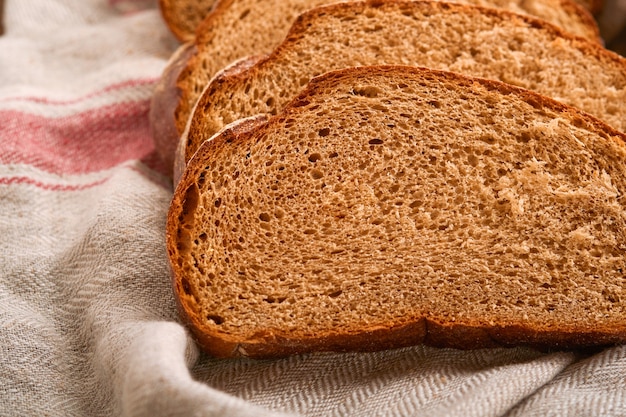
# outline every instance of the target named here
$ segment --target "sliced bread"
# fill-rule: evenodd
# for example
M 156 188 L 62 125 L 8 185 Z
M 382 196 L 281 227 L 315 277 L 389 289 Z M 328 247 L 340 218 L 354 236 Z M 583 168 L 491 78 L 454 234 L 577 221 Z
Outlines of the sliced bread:
M 158 149 L 163 149 L 163 154 L 174 148 L 185 127 L 194 105 L 206 85 L 213 76 L 230 63 L 245 56 L 268 53 L 283 40 L 291 25 L 300 13 L 317 6 L 333 2 L 329 0 L 268 0 L 261 2 L 250 0 L 222 0 L 217 3 L 214 9 L 201 24 L 198 30 L 193 53 L 179 58 L 183 63 L 172 63 L 179 66 L 177 72 L 169 71 L 169 79 L 163 82 L 176 92 L 176 100 L 171 102 L 173 94 L 166 94 L 158 98 L 171 101 L 157 106 L 161 109 L 171 109 L 166 113 L 154 114 L 154 120 L 164 123 L 169 123 L 176 126 L 155 132 Z M 469 3 L 490 7 L 504 8 L 515 12 L 529 14 L 550 22 L 578 36 L 584 37 L 592 41 L 599 41 L 599 33 L 596 23 L 589 13 L 572 0 L 468 0 Z M 178 135 L 171 135 L 166 132 L 178 131 Z M 378 0 L 370 3 L 375 4 L 382 2 Z
M 195 31 L 202 20 L 209 14 L 217 0 L 159 0 L 159 7 L 163 18 L 167 26 L 177 39 L 183 42 L 192 41 L 195 37 Z
M 189 164 L 173 198 L 167 221 L 167 248 L 173 274 L 173 285 L 182 315 L 200 344 L 211 355 L 269 357 L 312 351 L 376 350 L 421 343 L 465 349 L 523 344 L 556 348 L 595 346 L 626 342 L 626 145 L 626 136 L 585 113 L 529 91 L 498 82 L 414 67 L 359 67 L 335 71 L 314 79 L 295 100 L 267 121 L 248 120 L 204 143 Z
M 452 71 L 502 81 L 533 90 L 589 112 L 622 131 L 626 129 L 626 60 L 594 43 L 570 35 L 542 21 L 502 10 L 452 3 L 420 1 L 396 1 L 375 3 L 361 2 L 342 3 L 314 9 L 300 16 L 283 42 L 267 57 L 238 71 L 220 74 L 213 79 L 197 104 L 196 112 L 185 137 L 186 144 L 184 160 L 188 161 L 201 143 L 232 121 L 259 113 L 276 113 L 313 77 L 334 69 L 361 65 L 394 64 L 414 65 Z

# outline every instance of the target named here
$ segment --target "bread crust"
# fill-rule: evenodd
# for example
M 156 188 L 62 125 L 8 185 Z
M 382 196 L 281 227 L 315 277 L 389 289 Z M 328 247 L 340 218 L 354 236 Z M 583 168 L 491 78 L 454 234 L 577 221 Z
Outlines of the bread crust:
M 197 175 L 211 160 L 218 150 L 226 152 L 229 146 L 253 140 L 253 132 L 258 133 L 300 112 L 320 90 L 346 78 L 359 79 L 372 74 L 385 74 L 402 79 L 409 77 L 432 79 L 461 86 L 469 91 L 484 89 L 497 92 L 505 96 L 517 96 L 534 107 L 554 111 L 577 127 L 592 131 L 614 143 L 622 149 L 626 149 L 626 136 L 585 113 L 533 92 L 495 81 L 467 77 L 459 74 L 414 67 L 376 66 L 337 70 L 313 79 L 298 97 L 293 100 L 281 114 L 262 123 L 245 127 L 237 131 L 226 131 L 202 145 L 190 163 L 177 189 L 168 215 L 167 244 L 171 265 L 173 286 L 183 319 L 188 325 L 199 344 L 209 353 L 218 357 L 248 356 L 257 358 L 276 357 L 313 351 L 367 351 L 393 348 L 423 343 L 434 346 L 470 349 L 503 346 L 526 345 L 543 348 L 565 349 L 612 345 L 626 341 L 626 327 L 599 326 L 582 329 L 564 322 L 558 329 L 547 326 L 531 326 L 516 322 L 502 322 L 489 325 L 479 319 L 449 319 L 436 312 L 422 311 L 400 322 L 378 324 L 343 333 L 330 331 L 313 335 L 303 332 L 260 331 L 243 339 L 204 326 L 195 313 L 193 291 L 186 288 L 184 275 L 177 258 L 181 237 L 177 225 L 198 197 L 193 195 Z
M 180 46 L 171 57 L 152 95 L 149 116 L 150 128 L 155 147 L 165 166 L 167 174 L 171 176 L 174 163 L 174 157 L 180 136 L 176 125 L 175 110 L 181 97 L 181 90 L 176 84 L 176 80 L 187 63 L 189 57 L 196 53 L 196 46 L 192 41 Z
M 166 24 L 172 33 L 179 41 L 184 43 L 195 40 L 195 32 L 197 27 L 204 17 L 210 14 L 211 9 L 215 6 L 216 0 L 201 0 L 195 1 L 197 7 L 193 9 L 191 15 L 185 8 L 185 0 L 159 0 L 159 8 Z

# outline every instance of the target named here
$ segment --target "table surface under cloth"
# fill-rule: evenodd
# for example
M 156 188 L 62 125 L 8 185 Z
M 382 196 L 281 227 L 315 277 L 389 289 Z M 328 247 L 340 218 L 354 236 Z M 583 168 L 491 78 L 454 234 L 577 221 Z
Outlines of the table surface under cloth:
M 171 290 L 164 244 L 164 225 L 172 190 L 155 153 L 147 122 L 152 91 L 177 43 L 163 23 L 154 0 L 4 0 L 4 34 L 0 39 L 0 416 L 465 416 L 626 416 L 626 346 L 584 355 L 573 352 L 543 353 L 527 348 L 462 351 L 421 346 L 375 353 L 301 355 L 278 360 L 217 360 L 201 354 L 178 320 Z M 603 21 L 612 39 L 620 37 L 624 14 L 620 3 L 610 3 L 611 12 Z M 608 43 L 619 47 L 619 39 Z

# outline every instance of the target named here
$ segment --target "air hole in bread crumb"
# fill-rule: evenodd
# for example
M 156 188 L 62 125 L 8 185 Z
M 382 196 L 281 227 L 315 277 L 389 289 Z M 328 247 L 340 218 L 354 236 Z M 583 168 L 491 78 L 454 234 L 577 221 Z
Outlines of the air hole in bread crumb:
M 475 155 L 471 154 L 472 155 L 468 155 L 467 160 L 470 165 L 474 167 L 478 166 L 479 160 Z
M 371 98 L 376 98 L 381 91 L 378 87 L 372 86 L 367 86 L 363 87 L 358 87 L 353 89 L 353 94 L 361 96 Z
M 214 204 L 216 208 L 219 208 L 221 204 L 221 198 L 219 198 L 215 200 Z
M 310 173 L 311 177 L 316 180 L 319 179 L 321 179 L 323 177 L 323 173 L 322 171 L 317 169 L 313 169 Z
M 342 293 L 342 290 L 339 289 L 327 295 L 331 298 L 335 298 L 339 297 Z
M 321 155 L 318 153 L 312 153 L 308 158 L 309 161 L 313 163 L 321 159 Z
M 318 131 L 318 135 L 321 137 L 325 137 L 329 135 L 330 131 L 330 129 L 328 128 L 323 128 Z
M 335 158 L 338 157 L 338 153 L 337 152 L 333 152 L 327 157 L 331 158 Z
M 371 145 L 380 145 L 384 143 L 384 141 L 382 139 L 378 138 L 374 138 L 372 139 L 371 139 L 367 142 Z
M 270 221 L 270 217 L 269 214 L 265 213 L 260 213 L 259 215 L 259 219 L 264 222 L 268 222 Z
M 224 323 L 224 319 L 220 316 L 216 315 L 207 315 L 207 319 L 210 321 L 214 322 L 216 325 L 220 325 Z
M 282 303 L 288 298 L 284 296 L 268 296 L 262 300 L 264 301 L 271 304 L 276 303 Z
M 186 278 L 183 278 L 181 281 L 182 288 L 185 294 L 190 295 L 191 295 L 191 290 L 189 282 Z
M 525 131 L 520 134 L 520 135 L 516 137 L 516 140 L 521 143 L 528 143 L 532 139 L 531 134 L 527 131 Z

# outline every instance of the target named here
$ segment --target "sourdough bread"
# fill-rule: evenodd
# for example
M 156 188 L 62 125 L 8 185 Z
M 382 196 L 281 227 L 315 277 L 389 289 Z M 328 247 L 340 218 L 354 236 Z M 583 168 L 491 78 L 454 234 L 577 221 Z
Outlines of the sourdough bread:
M 523 344 L 561 348 L 604 345 L 626 341 L 626 214 L 624 196 L 626 191 L 625 136 L 591 116 L 537 94 L 499 82 L 413 67 L 360 67 L 336 71 L 314 79 L 294 101 L 265 123 L 241 124 L 236 132 L 227 129 L 203 144 L 189 164 L 174 194 L 167 222 L 167 248 L 173 274 L 173 284 L 181 312 L 200 344 L 212 355 L 267 357 L 314 351 L 374 350 L 420 343 L 466 349 Z
M 502 81 L 536 91 L 584 110 L 606 121 L 623 132 L 626 128 L 626 59 L 591 42 L 570 35 L 542 21 L 502 10 L 453 3 L 418 1 L 395 1 L 375 3 L 360 2 L 342 3 L 313 9 L 299 17 L 284 41 L 268 56 L 247 69 L 218 75 L 212 80 L 199 100 L 189 129 L 182 139 L 186 142 L 184 160 L 188 161 L 200 144 L 232 121 L 259 113 L 276 113 L 313 77 L 334 69 L 361 65 L 394 64 L 414 65 L 452 71 Z
M 174 103 L 158 105 L 161 109 L 174 108 L 174 111 L 155 115 L 155 120 L 174 124 L 178 135 L 156 132 L 163 137 L 157 139 L 157 144 L 174 143 L 170 148 L 174 147 L 183 131 L 193 108 L 202 91 L 211 78 L 223 68 L 236 60 L 249 55 L 268 53 L 283 40 L 291 25 L 299 14 L 313 7 L 334 2 L 327 0 L 268 0 L 261 2 L 250 0 L 223 0 L 217 2 L 213 11 L 201 24 L 197 31 L 196 50 L 190 57 L 180 57 L 184 62 L 184 67 L 175 80 L 166 82 L 178 89 L 180 98 Z M 529 14 L 553 23 L 576 35 L 595 41 L 599 41 L 599 33 L 596 23 L 589 13 L 572 0 L 468 0 L 468 2 L 488 7 L 504 8 L 515 12 Z M 163 132 L 171 132 L 175 128 L 165 128 Z M 372 4 L 381 3 L 373 0 Z

